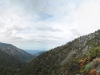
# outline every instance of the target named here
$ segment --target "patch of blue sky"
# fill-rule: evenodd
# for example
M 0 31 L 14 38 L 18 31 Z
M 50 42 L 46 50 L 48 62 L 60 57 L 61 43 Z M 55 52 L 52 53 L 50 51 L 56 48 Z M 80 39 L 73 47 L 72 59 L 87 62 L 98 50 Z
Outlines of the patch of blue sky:
M 42 21 L 49 20 L 53 18 L 54 16 L 50 14 L 45 14 L 41 12 L 39 16 L 40 16 L 39 20 Z

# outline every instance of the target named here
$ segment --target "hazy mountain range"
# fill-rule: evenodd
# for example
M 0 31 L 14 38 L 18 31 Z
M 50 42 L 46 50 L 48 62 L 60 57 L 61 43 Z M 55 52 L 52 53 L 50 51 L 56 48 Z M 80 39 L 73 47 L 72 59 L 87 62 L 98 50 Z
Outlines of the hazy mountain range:
M 35 56 L 38 56 L 43 53 L 47 51 L 44 50 L 24 50 L 27 52 Z

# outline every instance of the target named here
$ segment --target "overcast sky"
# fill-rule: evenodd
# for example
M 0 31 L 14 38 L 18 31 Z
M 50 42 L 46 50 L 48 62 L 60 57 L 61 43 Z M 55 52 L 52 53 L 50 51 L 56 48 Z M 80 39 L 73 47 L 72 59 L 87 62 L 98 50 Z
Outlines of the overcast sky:
M 19 48 L 26 50 L 48 50 L 57 46 L 63 45 L 64 44 L 80 36 L 88 34 L 93 32 L 99 29 L 100 27 L 100 0 L 0 0 L 0 42 L 9 43 L 14 45 L 18 47 Z

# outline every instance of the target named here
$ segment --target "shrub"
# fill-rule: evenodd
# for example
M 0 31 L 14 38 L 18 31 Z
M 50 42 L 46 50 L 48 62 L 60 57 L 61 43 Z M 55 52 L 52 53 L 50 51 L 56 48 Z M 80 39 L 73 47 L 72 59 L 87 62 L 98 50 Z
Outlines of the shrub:
M 99 56 L 100 56 L 100 47 L 96 47 L 90 50 L 90 56 L 91 60 Z

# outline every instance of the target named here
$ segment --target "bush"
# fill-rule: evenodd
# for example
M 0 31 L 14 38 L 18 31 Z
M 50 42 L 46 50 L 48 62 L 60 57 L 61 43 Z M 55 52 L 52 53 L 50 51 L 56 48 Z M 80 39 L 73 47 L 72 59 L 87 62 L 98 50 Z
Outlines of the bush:
M 100 56 L 100 47 L 96 47 L 90 50 L 90 58 L 93 59 L 99 56 Z
M 89 71 L 91 68 L 91 64 L 87 64 L 85 67 L 85 72 L 89 72 Z

